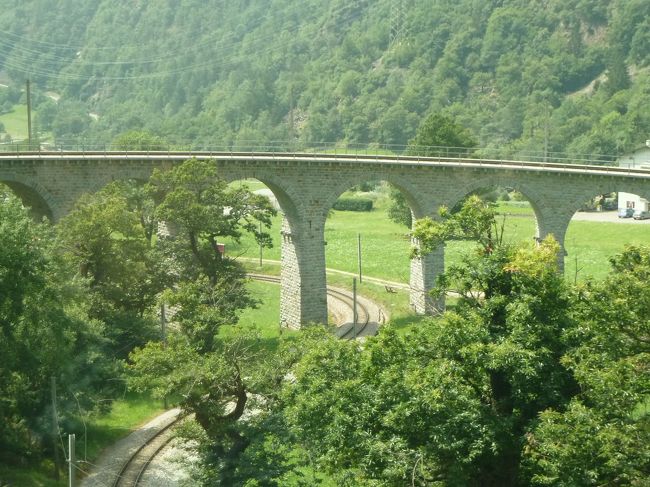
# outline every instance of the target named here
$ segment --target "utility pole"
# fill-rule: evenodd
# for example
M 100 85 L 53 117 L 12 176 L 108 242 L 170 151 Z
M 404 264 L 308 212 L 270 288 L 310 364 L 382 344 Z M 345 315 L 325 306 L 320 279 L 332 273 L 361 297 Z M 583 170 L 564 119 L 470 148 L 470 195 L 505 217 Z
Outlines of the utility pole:
M 548 157 L 549 134 L 549 120 L 550 116 L 549 112 L 549 108 L 548 103 L 545 107 L 545 116 L 544 139 L 544 162 L 546 162 Z
M 262 268 L 263 264 L 263 246 L 261 241 L 260 239 L 259 250 L 259 265 L 260 269 Z M 262 222 L 259 222 L 259 232 L 261 235 L 262 229 Z
M 359 283 L 362 283 L 362 263 L 361 242 L 361 235 L 362 234 L 358 233 L 357 246 L 358 262 L 358 269 Z
M 52 437 L 54 456 L 54 478 L 58 481 L 60 477 L 59 475 L 60 465 L 59 452 L 57 438 L 58 440 L 58 421 L 56 405 L 56 379 L 53 375 L 51 378 L 51 396 L 52 418 L 52 429 L 51 433 Z
M 75 487 L 76 483 L 76 474 L 75 470 L 76 466 L 75 438 L 75 434 L 68 434 L 69 462 L 69 487 Z
M 289 114 L 288 121 L 289 125 L 288 129 L 289 134 L 290 150 L 293 151 L 294 149 L 294 136 L 295 138 L 294 131 L 295 127 L 294 126 L 295 122 L 294 117 L 294 106 L 293 95 L 294 97 L 293 88 L 293 81 L 290 86 L 289 93 Z
M 356 340 L 357 336 L 357 319 L 358 321 L 357 312 L 357 301 L 356 282 L 356 278 L 353 278 L 353 325 L 354 331 L 353 335 Z
M 27 109 L 27 113 L 28 135 L 28 145 L 30 151 L 32 148 L 32 132 L 31 109 L 31 90 L 30 81 L 28 78 L 26 81 L 26 89 Z
M 163 345 L 163 349 L 166 349 L 166 309 L 165 304 L 163 301 L 160 306 L 160 312 L 161 332 L 161 336 Z M 163 400 L 164 402 L 164 408 L 167 409 L 168 407 L 167 397 L 165 396 Z

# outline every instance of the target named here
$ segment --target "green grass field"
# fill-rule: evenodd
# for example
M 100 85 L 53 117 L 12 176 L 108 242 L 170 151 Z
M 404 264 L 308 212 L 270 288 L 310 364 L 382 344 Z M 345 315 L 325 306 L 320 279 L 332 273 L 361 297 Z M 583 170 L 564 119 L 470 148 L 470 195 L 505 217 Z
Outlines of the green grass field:
M 91 416 L 86 419 L 86 435 L 77 434 L 77 457 L 81 460 L 87 459 L 91 462 L 98 457 L 102 450 L 128 434 L 164 411 L 162 401 L 153 399 L 148 396 L 134 393 L 127 393 L 124 397 L 113 402 L 110 412 L 104 414 Z
M 385 205 L 378 200 L 377 208 L 370 212 L 333 211 L 327 220 L 325 230 L 327 267 L 353 272 L 357 271 L 357 235 L 361 233 L 362 249 L 362 270 L 365 275 L 408 283 L 410 269 L 409 258 L 410 242 L 407 229 L 390 221 L 386 215 Z M 567 255 L 565 259 L 565 268 L 567 279 L 574 280 L 578 269 L 577 277 L 580 282 L 590 278 L 603 278 L 609 270 L 608 258 L 623 250 L 625 244 L 644 244 L 650 242 L 650 224 L 638 224 L 574 221 L 569 226 L 565 240 Z M 535 220 L 531 208 L 521 205 L 502 205 L 499 209 L 506 214 L 504 239 L 508 242 L 531 242 L 535 234 Z M 227 241 L 227 253 L 232 256 L 259 257 L 259 248 L 251 238 L 244 238 L 240 245 Z M 446 266 L 458 262 L 464 253 L 471 251 L 473 244 L 469 242 L 450 242 L 446 248 Z M 271 231 L 275 247 L 263 250 L 263 258 L 279 260 L 280 256 L 280 216 L 276 216 Z
M 0 122 L 4 125 L 6 134 L 11 135 L 12 139 L 18 139 L 22 140 L 27 138 L 27 109 L 26 105 L 15 105 L 12 111 L 4 114 L 0 115 Z M 32 115 L 32 120 L 34 120 L 35 113 L 33 110 Z

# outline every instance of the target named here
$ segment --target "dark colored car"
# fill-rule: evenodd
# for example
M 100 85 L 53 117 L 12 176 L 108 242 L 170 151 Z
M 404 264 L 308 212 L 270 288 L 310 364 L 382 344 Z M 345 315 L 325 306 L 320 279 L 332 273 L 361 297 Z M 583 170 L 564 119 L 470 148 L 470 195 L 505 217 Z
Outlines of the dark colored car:
M 636 220 L 641 220 L 650 219 L 650 211 L 640 210 L 636 210 L 634 213 L 633 218 Z
M 618 218 L 628 218 L 633 217 L 634 213 L 634 209 L 632 208 L 619 208 L 618 211 Z

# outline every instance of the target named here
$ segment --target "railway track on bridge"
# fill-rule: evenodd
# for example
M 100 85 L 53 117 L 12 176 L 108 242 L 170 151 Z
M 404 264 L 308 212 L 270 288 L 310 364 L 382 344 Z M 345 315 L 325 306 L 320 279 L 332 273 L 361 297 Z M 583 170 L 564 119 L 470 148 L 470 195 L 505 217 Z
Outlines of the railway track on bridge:
M 45 151 L 32 151 L 0 153 L 0 161 L 46 161 L 67 160 L 101 161 L 106 160 L 159 161 L 182 162 L 190 158 L 209 159 L 220 161 L 294 161 L 330 163 L 335 162 L 344 162 L 442 166 L 453 167 L 463 166 L 470 167 L 501 167 L 505 169 L 536 170 L 589 174 L 628 175 L 646 179 L 650 178 L 650 171 L 638 168 L 625 168 L 611 165 L 611 159 L 585 158 L 576 158 L 565 155 L 551 157 L 545 159 L 541 156 L 518 160 L 504 157 L 471 156 L 452 147 L 448 152 L 441 148 L 439 155 L 427 156 L 418 156 L 394 154 L 338 153 L 300 152 L 249 151 L 206 150 L 202 151 L 113 151 L 109 150 Z

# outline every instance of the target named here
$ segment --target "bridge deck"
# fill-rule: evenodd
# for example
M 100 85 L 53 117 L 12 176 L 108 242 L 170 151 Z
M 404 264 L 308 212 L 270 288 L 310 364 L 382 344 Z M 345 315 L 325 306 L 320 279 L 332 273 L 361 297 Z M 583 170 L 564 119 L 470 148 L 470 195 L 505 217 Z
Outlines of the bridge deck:
M 264 152 L 212 152 L 202 151 L 198 152 L 146 151 L 58 151 L 48 152 L 31 152 L 0 153 L 0 162 L 20 162 L 67 161 L 147 161 L 158 162 L 162 161 L 181 162 L 190 158 L 211 159 L 218 161 L 264 162 L 298 162 L 324 164 L 339 164 L 343 163 L 439 167 L 496 168 L 503 170 L 530 171 L 539 171 L 555 173 L 569 173 L 589 175 L 605 175 L 628 176 L 644 179 L 650 178 L 650 170 L 644 169 L 597 165 L 550 162 L 544 162 L 475 158 L 429 157 L 390 155 L 340 154 Z

